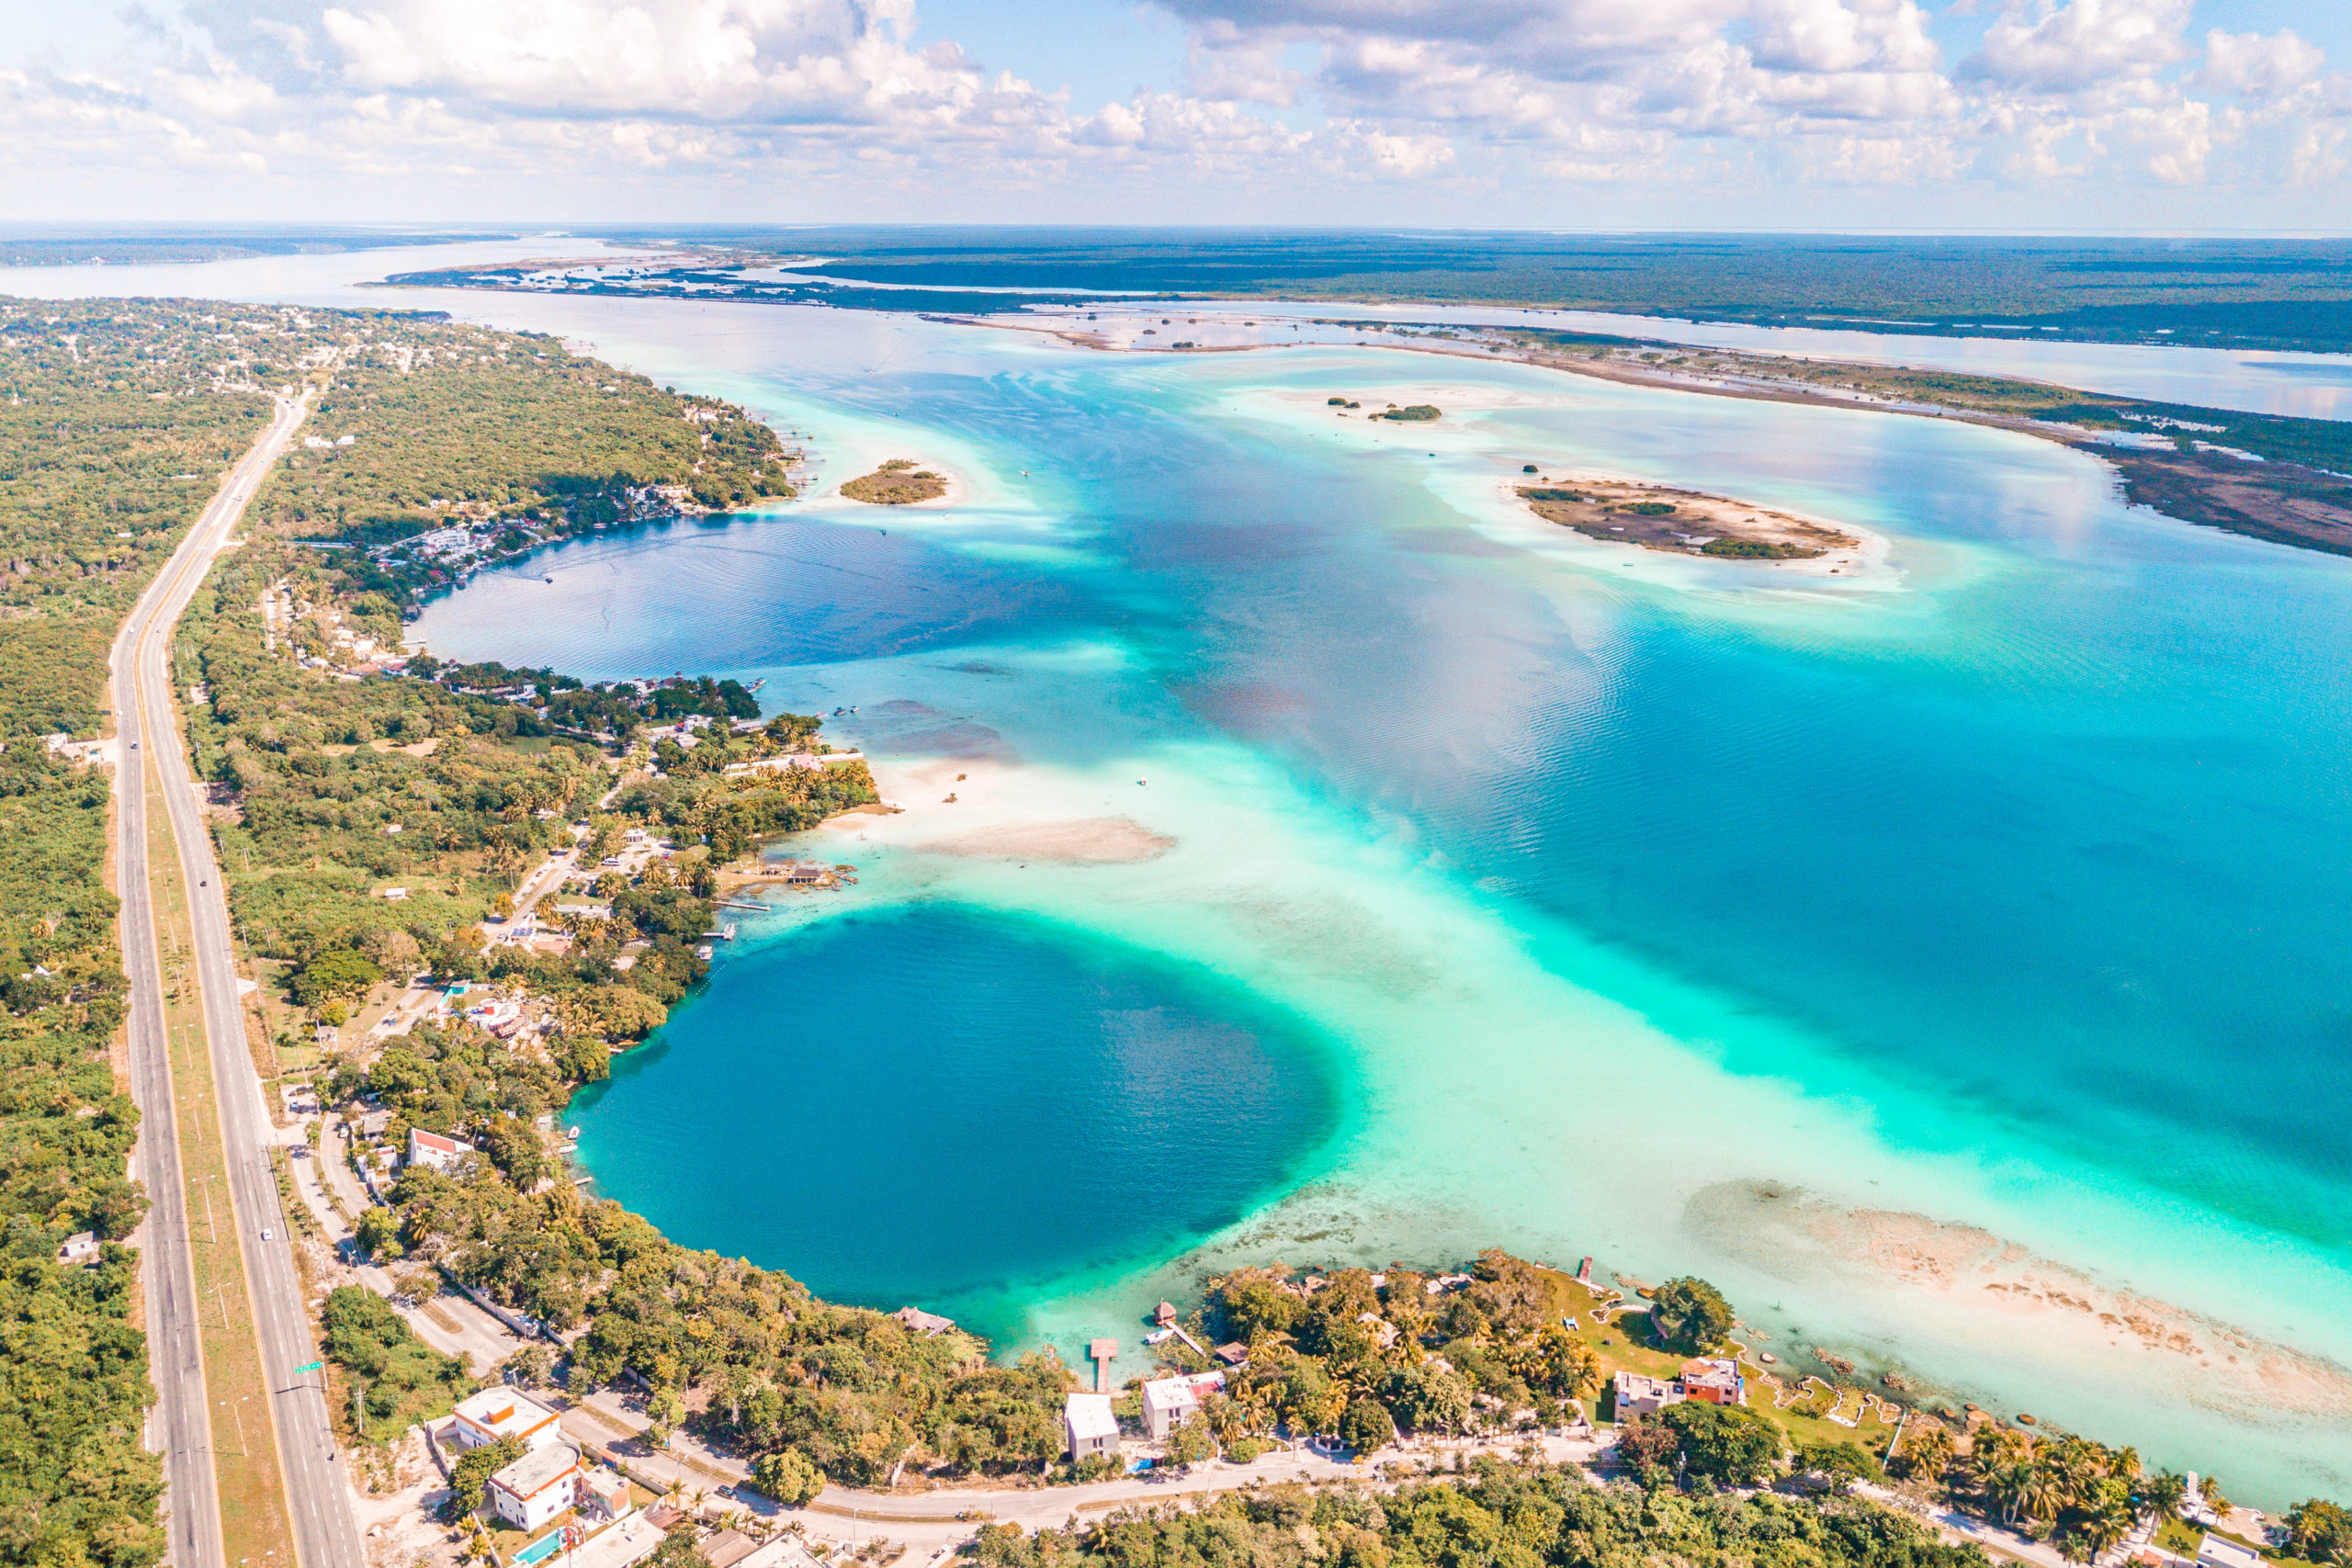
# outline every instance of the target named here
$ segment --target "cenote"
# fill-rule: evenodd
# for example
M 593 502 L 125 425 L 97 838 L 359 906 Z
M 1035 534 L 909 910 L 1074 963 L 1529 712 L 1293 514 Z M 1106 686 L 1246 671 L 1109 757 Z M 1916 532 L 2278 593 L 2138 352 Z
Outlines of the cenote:
M 653 1044 L 616 1059 L 614 1079 L 582 1091 L 567 1114 L 601 1186 L 684 1244 L 715 1247 L 792 1272 L 822 1294 L 878 1306 L 945 1304 L 982 1329 L 1004 1287 L 1180 1247 L 1273 1191 L 1329 1134 L 1336 1115 L 1326 1052 L 1307 1029 L 1203 976 L 1048 923 L 927 903 L 837 919 L 781 934 L 719 966 L 707 990 L 681 1005 Z

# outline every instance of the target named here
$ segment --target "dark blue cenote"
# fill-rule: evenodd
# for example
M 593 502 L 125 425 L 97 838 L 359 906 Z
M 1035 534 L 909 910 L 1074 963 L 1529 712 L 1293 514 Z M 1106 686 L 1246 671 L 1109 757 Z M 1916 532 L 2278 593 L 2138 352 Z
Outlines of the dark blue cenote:
M 952 1309 L 985 1331 L 1017 1282 L 1179 1248 L 1280 1186 L 1330 1133 L 1336 1107 L 1324 1045 L 1293 1021 L 1202 976 L 1081 933 L 943 904 L 838 917 L 783 936 L 725 964 L 650 1045 L 616 1059 L 614 1081 L 582 1091 L 567 1115 L 580 1128 L 581 1159 L 672 1237 L 787 1269 L 824 1295 L 891 1308 L 911 1300 Z

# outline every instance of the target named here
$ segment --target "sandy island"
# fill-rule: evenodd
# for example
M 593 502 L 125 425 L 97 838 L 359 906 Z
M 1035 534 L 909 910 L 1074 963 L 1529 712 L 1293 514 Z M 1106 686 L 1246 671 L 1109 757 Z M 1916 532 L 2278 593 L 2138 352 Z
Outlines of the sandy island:
M 1032 772 L 1018 761 L 983 756 L 930 758 L 875 770 L 878 790 L 888 804 L 876 815 L 843 814 L 824 825 L 833 831 L 894 843 L 913 852 L 966 859 L 1080 866 L 1143 863 L 1175 850 L 1179 840 L 1124 814 L 1053 815 L 1019 786 Z
M 913 458 L 895 457 L 885 461 L 872 472 L 844 481 L 837 487 L 837 493 L 849 500 L 875 506 L 948 508 L 961 503 L 964 498 L 962 481 L 944 466 Z
M 1539 516 L 1593 539 L 1675 553 L 1693 553 L 1717 558 L 1759 561 L 1810 559 L 1860 547 L 1861 539 L 1838 528 L 1741 501 L 1674 487 L 1582 474 L 1559 476 L 1523 473 L 1513 492 Z
M 910 847 L 922 852 L 970 858 L 1088 863 L 1129 863 L 1156 858 L 1176 846 L 1175 839 L 1154 833 L 1129 817 L 1097 817 L 988 826 L 937 840 L 915 842 Z

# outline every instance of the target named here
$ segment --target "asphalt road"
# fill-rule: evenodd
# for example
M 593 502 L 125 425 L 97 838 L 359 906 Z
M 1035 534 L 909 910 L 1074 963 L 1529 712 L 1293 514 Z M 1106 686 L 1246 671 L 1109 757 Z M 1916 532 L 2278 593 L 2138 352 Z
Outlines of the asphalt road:
M 140 1168 L 153 1204 L 144 1228 L 151 1356 L 164 1441 L 171 1560 L 180 1568 L 225 1568 L 171 1088 L 147 855 L 144 778 L 159 781 L 192 905 L 196 963 L 233 1201 L 300 1568 L 365 1568 L 359 1539 L 318 1374 L 298 1375 L 294 1369 L 315 1359 L 305 1303 L 267 1152 L 268 1115 L 248 1052 L 225 898 L 198 788 L 175 725 L 169 654 L 173 627 L 251 497 L 304 415 L 308 400 L 281 402 L 269 431 L 241 461 L 131 614 L 116 641 L 110 661 L 122 740 L 119 859 L 126 959 L 132 983 L 130 1042 L 134 1093 L 142 1110 Z

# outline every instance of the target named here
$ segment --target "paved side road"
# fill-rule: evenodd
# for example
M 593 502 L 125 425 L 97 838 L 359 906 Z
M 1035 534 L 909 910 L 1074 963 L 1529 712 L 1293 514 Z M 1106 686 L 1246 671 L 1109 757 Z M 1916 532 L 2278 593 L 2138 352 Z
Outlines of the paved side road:
M 133 611 L 115 643 L 111 663 L 115 700 L 126 741 L 119 859 L 127 958 L 133 978 L 130 1055 L 143 1117 L 141 1166 L 155 1204 L 147 1224 L 151 1340 L 163 1417 L 173 1561 L 180 1568 L 224 1568 L 177 1150 L 149 886 L 143 780 L 159 782 L 192 907 L 196 963 L 240 1239 L 251 1291 L 300 1568 L 364 1568 L 346 1480 L 337 1459 L 318 1377 L 294 1371 L 315 1356 L 268 1151 L 269 1119 L 247 1046 L 223 891 L 197 787 L 175 723 L 169 653 L 173 627 L 260 482 L 306 413 L 307 399 L 280 402 L 270 428 L 241 462 Z

